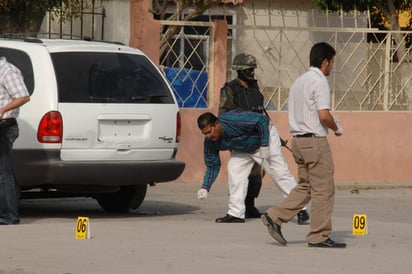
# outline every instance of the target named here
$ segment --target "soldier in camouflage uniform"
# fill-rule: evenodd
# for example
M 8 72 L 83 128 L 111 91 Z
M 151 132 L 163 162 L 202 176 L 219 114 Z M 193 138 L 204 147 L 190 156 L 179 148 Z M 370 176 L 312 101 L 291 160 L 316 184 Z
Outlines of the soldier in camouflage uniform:
M 232 65 L 232 69 L 238 72 L 237 78 L 225 84 L 225 86 L 221 89 L 219 111 L 219 115 L 233 109 L 241 109 L 263 113 L 264 98 L 259 89 L 258 83 L 254 76 L 254 70 L 256 69 L 257 65 L 255 57 L 249 54 L 242 53 L 234 57 Z M 245 201 L 246 210 L 245 215 L 246 218 L 260 218 L 260 211 L 255 207 L 255 200 L 258 196 L 262 185 L 262 177 L 264 176 L 264 172 L 260 165 L 255 163 L 248 178 L 249 182 L 247 194 Z M 298 223 L 303 224 L 307 223 L 309 216 L 304 208 L 298 215 Z

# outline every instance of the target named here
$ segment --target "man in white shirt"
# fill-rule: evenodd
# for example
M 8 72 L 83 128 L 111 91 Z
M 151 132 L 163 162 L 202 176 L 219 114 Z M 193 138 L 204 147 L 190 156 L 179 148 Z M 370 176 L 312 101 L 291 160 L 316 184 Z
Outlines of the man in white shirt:
M 347 247 L 345 243 L 338 243 L 329 238 L 332 228 L 332 215 L 335 193 L 335 186 L 333 177 L 334 167 L 332 155 L 327 138 L 328 128 L 334 131 L 336 136 L 341 136 L 344 132 L 337 119 L 330 114 L 330 91 L 328 82 L 326 78 L 330 73 L 333 67 L 336 53 L 333 47 L 324 42 L 313 45 L 310 54 L 310 69 L 298 78 L 291 87 L 288 102 L 288 115 L 291 134 L 294 136 L 292 140 L 292 149 L 295 160 L 298 166 L 298 185 L 293 189 L 285 200 L 278 206 L 270 208 L 266 213 L 262 214 L 262 222 L 266 225 L 271 236 L 284 246 L 288 243 L 281 233 L 281 224 L 289 221 L 311 200 L 311 214 L 310 231 L 307 236 L 308 247 L 339 248 Z

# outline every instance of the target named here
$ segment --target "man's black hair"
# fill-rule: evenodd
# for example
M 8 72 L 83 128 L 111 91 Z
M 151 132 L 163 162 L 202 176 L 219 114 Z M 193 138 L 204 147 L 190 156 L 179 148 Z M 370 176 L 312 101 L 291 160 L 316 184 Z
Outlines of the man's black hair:
M 202 129 L 206 127 L 207 125 L 214 126 L 216 122 L 218 119 L 215 115 L 210 112 L 206 112 L 199 116 L 197 121 L 199 129 Z
M 311 50 L 310 53 L 310 66 L 320 68 L 323 61 L 326 59 L 329 61 L 332 60 L 336 53 L 335 49 L 332 46 L 325 42 L 321 42 L 314 45 L 313 45 Z

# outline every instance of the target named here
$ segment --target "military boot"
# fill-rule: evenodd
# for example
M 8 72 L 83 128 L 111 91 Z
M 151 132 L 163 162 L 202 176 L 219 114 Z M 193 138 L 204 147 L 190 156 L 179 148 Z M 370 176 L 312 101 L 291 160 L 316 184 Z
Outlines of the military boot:
M 247 196 L 245 200 L 245 205 L 246 209 L 245 214 L 245 218 L 260 218 L 261 214 L 257 208 L 255 206 L 254 202 L 255 198 L 251 196 Z

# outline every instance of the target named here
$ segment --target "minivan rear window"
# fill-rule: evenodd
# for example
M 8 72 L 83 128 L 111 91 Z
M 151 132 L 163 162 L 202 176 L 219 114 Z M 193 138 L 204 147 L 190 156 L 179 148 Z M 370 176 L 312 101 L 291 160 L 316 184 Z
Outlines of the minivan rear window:
M 34 88 L 34 80 L 32 63 L 28 54 L 20 50 L 9 48 L 0 48 L 0 56 L 4 56 L 8 62 L 12 63 L 15 66 L 20 70 L 23 76 L 25 84 L 27 88 L 30 95 L 32 95 Z
M 139 104 L 143 103 L 170 104 L 174 103 L 173 98 L 164 80 L 156 69 L 145 56 L 132 54 L 118 53 L 78 52 L 60 52 L 51 54 L 57 80 L 58 90 L 59 102 L 94 103 L 132 103 Z

